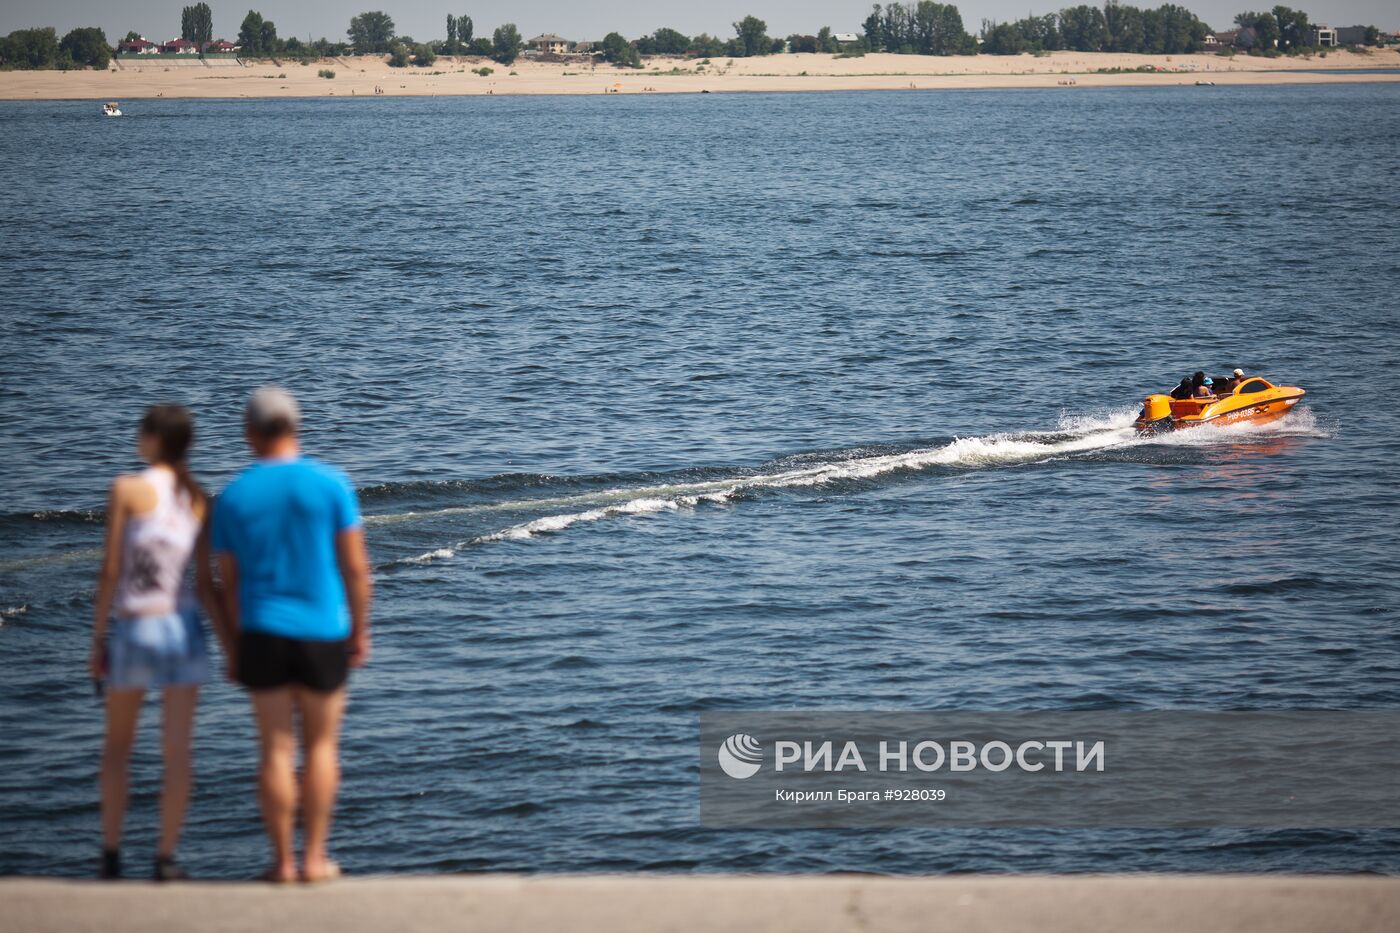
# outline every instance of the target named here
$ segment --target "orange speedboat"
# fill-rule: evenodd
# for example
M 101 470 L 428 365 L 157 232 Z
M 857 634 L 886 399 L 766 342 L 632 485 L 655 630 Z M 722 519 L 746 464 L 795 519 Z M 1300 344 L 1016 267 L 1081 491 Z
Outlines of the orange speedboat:
M 1306 394 L 1301 387 L 1276 385 L 1261 377 L 1242 377 L 1232 392 L 1200 398 L 1175 399 L 1164 393 L 1147 396 L 1134 426 L 1141 432 L 1152 433 L 1205 424 L 1223 425 L 1245 423 L 1266 423 L 1285 416 Z

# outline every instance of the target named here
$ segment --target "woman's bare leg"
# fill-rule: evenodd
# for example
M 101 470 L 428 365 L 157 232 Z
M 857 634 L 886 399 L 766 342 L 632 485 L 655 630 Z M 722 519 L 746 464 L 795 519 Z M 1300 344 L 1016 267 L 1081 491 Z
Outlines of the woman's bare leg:
M 136 734 L 139 714 L 144 696 L 144 689 L 108 689 L 106 699 L 106 728 L 100 777 L 101 813 L 104 849 L 115 850 L 120 846 L 123 823 L 128 801 L 128 765 Z
M 166 687 L 163 698 L 163 738 L 164 776 L 161 800 L 161 829 L 157 853 L 159 857 L 173 858 L 187 809 L 192 783 L 192 730 L 198 692 L 198 685 Z
M 279 881 L 294 881 L 297 875 L 293 842 L 297 796 L 295 769 L 296 745 L 293 695 L 290 687 L 250 691 L 260 735 L 261 760 L 259 778 L 260 800 L 265 827 L 273 848 L 275 858 L 269 879 Z

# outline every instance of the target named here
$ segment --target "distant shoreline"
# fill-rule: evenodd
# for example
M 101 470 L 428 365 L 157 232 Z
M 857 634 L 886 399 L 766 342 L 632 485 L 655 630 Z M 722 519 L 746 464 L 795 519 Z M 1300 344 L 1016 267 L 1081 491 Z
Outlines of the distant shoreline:
M 709 60 L 658 58 L 645 60 L 642 69 L 621 69 L 589 62 L 542 62 L 523 59 L 508 67 L 485 59 L 441 57 L 433 68 L 391 68 L 379 56 L 327 59 L 316 62 L 187 62 L 122 60 L 107 71 L 0 71 L 0 100 L 258 99 L 384 96 L 572 95 L 887 90 L 1154 87 L 1212 84 L 1223 86 L 1294 84 L 1400 83 L 1400 50 L 1386 49 L 1364 53 L 1338 51 L 1324 57 L 1275 58 L 1063 52 L 1038 55 L 933 57 L 879 53 L 847 58 L 821 54 L 790 54 L 750 58 Z

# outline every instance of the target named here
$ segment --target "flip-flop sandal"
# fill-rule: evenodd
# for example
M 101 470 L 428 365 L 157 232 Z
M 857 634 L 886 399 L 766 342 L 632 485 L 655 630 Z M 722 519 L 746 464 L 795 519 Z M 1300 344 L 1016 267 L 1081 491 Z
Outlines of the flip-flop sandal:
M 301 875 L 301 882 L 306 883 L 315 884 L 329 882 L 339 879 L 342 875 L 340 867 L 335 861 L 328 861 L 325 873 L 314 877 L 307 872 L 303 871 Z

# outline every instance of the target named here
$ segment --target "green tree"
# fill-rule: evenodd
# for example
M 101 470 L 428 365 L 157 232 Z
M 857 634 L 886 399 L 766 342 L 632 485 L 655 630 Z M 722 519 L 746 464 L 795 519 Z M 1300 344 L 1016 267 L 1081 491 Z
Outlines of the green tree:
M 21 69 L 49 69 L 55 67 L 59 59 L 59 50 L 56 30 L 50 27 L 17 30 L 9 34 L 0 44 L 0 65 Z
M 198 51 L 202 55 L 206 44 L 212 41 L 212 11 L 207 3 L 202 2 L 182 8 L 181 37 L 194 43 Z
M 1105 24 L 1108 36 L 1106 50 L 1115 52 L 1134 53 L 1143 51 L 1145 44 L 1145 25 L 1142 11 L 1137 7 L 1121 4 L 1113 0 L 1108 0 L 1104 7 Z
M 356 54 L 388 53 L 394 38 L 395 23 L 387 14 L 381 11 L 364 12 L 352 18 L 347 35 Z
M 1236 15 L 1235 22 L 1241 31 L 1249 30 L 1250 36 L 1241 38 L 1243 44 L 1252 49 L 1259 49 L 1267 52 L 1276 49 L 1280 37 L 1278 23 L 1271 12 L 1247 12 Z
M 462 46 L 470 46 L 473 41 L 474 24 L 470 16 L 464 15 L 459 17 L 457 21 L 458 35 L 458 40 Z
M 766 33 L 767 23 L 750 14 L 732 25 L 736 31 L 739 48 L 738 55 L 745 57 L 767 54 L 771 47 L 771 41 Z
M 270 20 L 264 20 L 261 25 L 260 32 L 260 40 L 259 44 L 262 55 L 271 56 L 278 54 L 281 50 L 282 46 L 277 34 L 275 24 Z
M 657 29 L 653 35 L 650 50 L 652 54 L 667 55 L 683 55 L 691 45 L 691 39 L 673 28 L 662 27 Z
M 693 38 L 687 51 L 691 54 L 702 57 L 716 57 L 724 54 L 725 43 L 721 40 L 706 33 L 701 33 Z
M 983 20 L 982 27 L 982 42 L 981 50 L 984 54 L 995 55 L 1018 55 L 1028 50 L 1025 38 L 1014 24 Z
M 884 21 L 881 4 L 874 4 L 872 12 L 863 23 L 864 41 L 868 50 L 877 52 L 885 50 L 885 43 L 883 27 Z
M 620 34 L 616 32 L 611 32 L 604 37 L 602 41 L 603 56 L 605 60 L 614 64 L 630 67 L 640 67 L 640 57 L 638 51 Z
M 1283 52 L 1311 46 L 1311 25 L 1305 12 L 1293 10 L 1282 5 L 1273 7 L 1272 13 L 1279 30 L 1279 47 Z
M 447 38 L 444 48 L 445 54 L 452 55 L 457 55 L 457 18 L 452 14 L 446 14 L 446 24 Z
M 391 43 L 388 53 L 389 57 L 387 64 L 391 67 L 399 68 L 407 67 L 410 61 L 410 52 L 407 46 L 403 42 L 395 41 Z
M 833 36 L 830 26 L 822 26 L 816 37 L 817 44 L 820 52 L 833 54 L 839 51 L 839 47 Z
M 122 41 L 128 42 L 135 41 L 141 38 L 140 34 L 134 31 L 129 31 Z
M 1065 48 L 1078 51 L 1100 51 L 1105 48 L 1107 40 L 1107 31 L 1103 13 L 1099 8 L 1086 5 L 1061 10 L 1058 23 L 1061 35 L 1061 41 Z
M 414 58 L 413 63 L 418 66 L 427 67 L 433 65 L 436 60 L 436 55 L 432 48 L 429 44 L 424 43 L 417 45 L 414 51 Z
M 967 37 L 960 14 L 955 6 L 938 3 L 933 0 L 921 0 L 912 10 L 912 45 L 916 53 L 930 55 L 951 55 L 963 51 Z
M 244 57 L 256 58 L 265 54 L 262 47 L 263 23 L 263 18 L 260 13 L 250 10 L 245 17 L 240 27 L 237 42 Z
M 111 49 L 108 44 L 103 29 L 96 27 L 83 27 L 74 29 L 64 36 L 59 45 L 60 54 L 68 56 L 75 64 L 91 66 L 99 70 L 105 70 L 110 62 L 111 56 Z
M 1158 11 L 1162 18 L 1163 42 L 1163 52 L 1170 54 L 1197 52 L 1204 48 L 1205 37 L 1210 30 L 1195 14 L 1181 6 L 1169 4 L 1159 7 Z
M 1364 44 L 1368 46 L 1380 46 L 1380 30 L 1374 25 L 1365 26 L 1364 39 Z
M 491 56 L 503 65 L 512 64 L 518 57 L 523 47 L 523 42 L 515 24 L 507 23 L 497 28 L 493 34 Z
M 899 53 L 912 54 L 915 50 L 913 42 L 914 36 L 912 17 L 912 6 L 890 3 L 885 6 L 881 28 L 885 44 L 885 50 Z
M 916 3 L 876 5 L 865 23 L 865 44 L 873 51 L 887 51 L 905 54 L 933 54 L 938 55 L 975 54 L 977 50 L 976 40 L 966 32 L 959 10 L 955 5 L 922 0 Z

